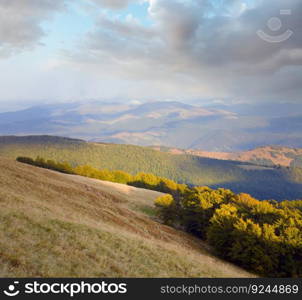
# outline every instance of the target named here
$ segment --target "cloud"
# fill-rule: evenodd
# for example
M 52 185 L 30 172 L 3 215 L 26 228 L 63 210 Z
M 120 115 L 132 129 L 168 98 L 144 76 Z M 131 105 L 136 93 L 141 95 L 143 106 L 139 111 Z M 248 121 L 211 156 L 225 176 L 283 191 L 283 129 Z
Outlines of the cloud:
M 90 71 L 92 70 L 101 77 L 105 75 L 128 80 L 137 80 L 138 87 L 141 81 L 146 86 L 148 81 L 150 90 L 156 87 L 160 96 L 162 91 L 173 98 L 181 94 L 190 97 L 217 96 L 252 98 L 258 99 L 291 97 L 291 99 L 301 100 L 302 74 L 302 26 L 301 22 L 302 4 L 301 0 L 276 0 L 256 1 L 250 6 L 238 0 L 222 1 L 206 0 L 202 1 L 188 0 L 149 0 L 149 15 L 152 25 L 147 26 L 126 20 L 114 19 L 101 15 L 94 30 L 88 33 L 77 54 L 71 54 L 74 61 Z M 279 43 L 267 43 L 256 34 L 260 30 L 273 37 L 290 30 L 294 33 L 289 39 Z M 283 26 L 278 30 L 271 30 L 267 24 L 272 17 L 279 18 Z M 291 9 L 291 15 L 280 15 L 280 9 Z M 288 88 L 294 85 L 293 89 Z
M 51 74 L 51 78 L 62 78 L 60 91 L 55 97 L 68 94 L 95 97 L 101 97 L 120 97 L 132 99 L 173 99 L 228 98 L 242 101 L 289 100 L 301 101 L 302 89 L 302 4 L 301 0 L 257 0 L 251 1 L 233 0 L 96 0 L 84 0 L 83 2 L 98 4 L 97 8 L 93 5 L 88 5 L 92 10 L 87 10 L 95 21 L 95 25 L 83 36 L 79 36 L 78 44 L 65 50 L 55 65 L 50 65 L 45 73 Z M 52 18 L 56 13 L 64 11 L 71 0 L 0 0 L 0 57 L 36 47 L 44 36 L 43 22 Z M 268 43 L 256 34 L 260 30 L 272 37 L 283 35 L 288 29 L 294 33 L 282 43 Z M 144 3 L 148 3 L 148 20 L 140 15 L 142 7 L 131 12 L 125 9 L 130 3 Z M 282 27 L 277 30 L 270 29 L 267 22 L 273 17 L 278 17 L 282 23 Z M 280 9 L 291 9 L 291 15 L 280 15 Z M 48 78 L 45 74 L 36 78 L 46 78 L 45 86 L 50 86 Z M 66 92 L 69 81 L 72 87 Z M 42 88 L 41 95 L 48 89 Z
M 0 56 L 8 56 L 26 49 L 30 49 L 38 45 L 41 39 L 45 34 L 45 33 L 41 25 L 42 22 L 49 19 L 58 11 L 64 10 L 65 6 L 65 0 L 8 0 L 0 0 Z
M 134 1 L 136 0 L 89 0 L 104 7 L 106 7 L 112 9 L 121 9 L 126 7 L 132 2 L 138 2 L 138 0 Z

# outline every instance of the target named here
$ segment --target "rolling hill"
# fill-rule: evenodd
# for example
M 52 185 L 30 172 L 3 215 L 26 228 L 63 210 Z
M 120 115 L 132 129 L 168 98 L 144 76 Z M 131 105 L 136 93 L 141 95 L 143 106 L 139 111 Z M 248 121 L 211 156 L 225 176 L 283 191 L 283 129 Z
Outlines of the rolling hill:
M 0 135 L 32 135 L 43 134 L 75 137 L 86 140 L 101 142 L 138 145 L 143 146 L 163 146 L 187 149 L 202 149 L 206 151 L 232 152 L 237 151 L 243 151 L 257 147 L 271 145 L 275 145 L 291 147 L 302 147 L 301 127 L 302 128 L 301 104 L 278 103 L 247 105 L 248 104 L 218 105 L 213 104 L 201 106 L 197 100 L 195 104 L 186 104 L 174 101 L 158 101 L 134 104 L 100 102 L 99 100 L 83 103 L 69 103 L 53 105 L 41 105 L 14 112 L 0 113 Z
M 292 200 L 302 198 L 302 178 L 301 169 L 295 168 L 265 167 L 248 163 L 225 160 L 220 160 L 195 156 L 187 154 L 179 155 L 157 151 L 148 147 L 143 147 L 128 145 L 124 145 L 93 143 L 72 139 L 47 136 L 31 136 L 21 137 L 7 136 L 0 138 L 0 155 L 14 159 L 19 156 L 25 156 L 35 158 L 39 156 L 57 161 L 66 161 L 74 165 L 88 165 L 99 168 L 114 170 L 122 170 L 132 174 L 140 172 L 149 172 L 159 176 L 170 178 L 180 183 L 185 183 L 195 185 L 205 185 L 215 188 L 222 187 L 231 189 L 237 193 L 243 192 L 248 193 L 259 199 Z
M 0 158 L 0 277 L 7 277 L 249 277 L 253 275 L 212 256 L 207 245 L 189 235 L 158 223 L 150 214 L 153 209 L 153 202 L 159 193 L 122 185 L 99 181 L 78 176 L 63 174 L 18 163 L 9 159 Z
M 200 150 L 189 149 L 185 150 L 181 149 L 165 147 L 151 147 L 153 149 L 170 153 L 175 154 L 188 154 L 196 156 L 224 160 L 231 160 L 236 161 L 247 162 L 259 165 L 268 166 L 277 166 L 279 165 L 284 167 L 297 166 L 297 167 L 302 166 L 302 148 L 293 148 L 277 146 L 264 146 L 253 149 L 245 151 L 237 152 L 212 152 Z

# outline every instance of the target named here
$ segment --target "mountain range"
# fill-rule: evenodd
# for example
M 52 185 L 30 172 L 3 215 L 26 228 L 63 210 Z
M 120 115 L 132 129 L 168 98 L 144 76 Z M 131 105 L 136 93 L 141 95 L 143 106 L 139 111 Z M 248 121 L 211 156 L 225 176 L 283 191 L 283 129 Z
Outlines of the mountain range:
M 14 112 L 0 113 L 0 135 L 37 135 L 42 134 L 73 137 L 89 141 L 128 144 L 144 146 L 162 146 L 196 150 L 228 152 L 249 150 L 258 147 L 271 145 L 302 148 L 302 105 L 288 103 L 256 104 L 252 105 L 242 104 L 227 105 L 217 104 L 210 104 L 202 106 L 196 104 L 186 104 L 178 102 L 151 102 L 135 104 L 112 103 L 91 101 L 84 104 L 78 103 L 71 103 L 52 105 L 41 105 Z

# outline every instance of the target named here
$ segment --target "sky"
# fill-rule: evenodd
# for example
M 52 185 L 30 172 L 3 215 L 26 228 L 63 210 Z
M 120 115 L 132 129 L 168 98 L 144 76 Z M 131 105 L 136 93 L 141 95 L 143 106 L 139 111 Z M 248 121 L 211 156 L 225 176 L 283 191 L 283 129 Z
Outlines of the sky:
M 75 0 L 0 0 L 0 111 L 8 111 L 32 105 L 96 100 L 133 102 L 144 101 L 169 101 L 173 100 L 186 102 L 195 101 L 205 102 L 212 101 L 228 103 L 281 102 L 302 102 L 302 0 L 296 0 Z

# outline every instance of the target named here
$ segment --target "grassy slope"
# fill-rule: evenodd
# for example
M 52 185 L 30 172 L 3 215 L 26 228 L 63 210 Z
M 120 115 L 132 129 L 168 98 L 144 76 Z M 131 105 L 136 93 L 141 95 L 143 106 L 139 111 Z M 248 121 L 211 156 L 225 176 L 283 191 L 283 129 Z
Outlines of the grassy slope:
M 153 149 L 174 154 L 191 154 L 197 156 L 210 158 L 224 160 L 229 160 L 254 163 L 258 165 L 271 166 L 278 165 L 286 167 L 297 165 L 299 161 L 302 157 L 302 149 L 298 148 L 291 148 L 279 146 L 266 146 L 260 147 L 250 150 L 238 152 L 211 152 L 200 150 L 196 150 L 192 149 L 184 150 L 175 148 L 163 147 L 157 147 L 153 147 Z
M 12 158 L 19 156 L 29 156 L 35 158 L 39 155 L 47 159 L 53 159 L 59 161 L 67 161 L 75 165 L 80 164 L 86 164 L 101 168 L 107 168 L 113 170 L 119 169 L 134 174 L 138 172 L 149 172 L 181 182 L 198 185 L 207 185 L 214 188 L 221 187 L 229 188 L 237 192 L 244 192 L 252 194 L 256 198 L 263 199 L 290 200 L 300 198 L 302 193 L 302 176 L 292 175 L 290 170 L 269 168 L 245 168 L 245 163 L 204 158 L 190 155 L 176 155 L 160 152 L 149 148 L 127 145 L 101 144 L 90 143 L 53 137 L 0 138 L 0 155 Z
M 106 277 L 245 277 L 252 275 L 240 269 L 211 256 L 205 245 L 188 235 L 158 223 L 143 213 L 142 207 L 151 207 L 154 199 L 159 193 L 111 183 L 107 183 L 77 176 L 67 175 L 18 163 L 11 160 L 0 158 L 0 277 L 40 277 L 60 276 L 83 277 L 101 276 Z

